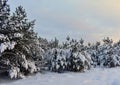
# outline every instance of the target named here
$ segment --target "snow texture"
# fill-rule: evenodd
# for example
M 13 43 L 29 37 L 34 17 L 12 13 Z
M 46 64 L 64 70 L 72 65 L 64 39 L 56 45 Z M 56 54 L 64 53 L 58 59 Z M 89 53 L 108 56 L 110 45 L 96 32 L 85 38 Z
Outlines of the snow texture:
M 19 80 L 11 82 L 9 81 L 7 82 L 6 80 L 6 82 L 1 79 L 0 78 L 0 82 L 3 82 L 1 83 L 0 84 L 1 85 L 120 85 L 120 79 L 119 77 L 120 75 L 119 71 L 120 73 L 120 68 L 102 69 L 104 68 L 96 68 L 91 70 L 90 70 L 84 73 L 76 73 L 70 72 L 61 74 L 48 72 L 49 73 L 43 74 L 38 74 L 34 76 L 26 78 L 26 79 Z
M 0 53 L 4 52 L 6 49 L 10 49 L 8 50 L 15 48 L 13 47 L 17 44 L 14 42 L 3 42 L 5 43 L 1 43 L 0 46 Z

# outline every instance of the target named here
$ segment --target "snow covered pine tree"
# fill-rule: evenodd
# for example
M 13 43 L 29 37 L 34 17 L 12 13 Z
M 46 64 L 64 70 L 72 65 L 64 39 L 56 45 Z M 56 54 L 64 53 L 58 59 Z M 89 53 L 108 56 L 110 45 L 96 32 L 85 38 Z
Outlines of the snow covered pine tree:
M 57 47 L 52 49 L 48 50 L 47 54 L 47 58 L 49 58 L 48 61 L 50 62 L 50 66 L 49 66 L 51 71 L 58 72 L 60 73 L 66 71 L 82 72 L 86 70 L 91 68 L 91 63 L 92 61 L 90 56 L 88 52 L 84 50 L 87 48 L 83 45 L 84 40 L 83 42 L 82 38 L 79 43 L 78 41 L 73 39 L 71 41 L 69 37 L 67 37 L 67 41 L 60 46 Z
M 3 57 L 3 52 L 7 49 L 13 49 L 13 48 L 15 44 L 15 42 L 10 42 L 9 37 L 8 39 L 9 35 L 8 35 L 10 31 L 9 27 L 8 29 L 8 23 L 11 21 L 9 20 L 10 14 L 10 10 L 9 5 L 6 4 L 6 0 L 0 0 L 0 72 L 3 72 L 9 69 L 10 69 L 10 67 L 9 60 L 7 58 Z M 12 33 L 14 31 L 11 31 L 11 35 Z
M 51 64 L 51 71 L 62 73 L 62 72 L 66 71 L 67 67 L 66 56 L 66 52 L 65 54 L 64 50 L 55 48 L 55 49 L 52 50 Z
M 12 14 L 14 15 L 10 15 L 10 9 L 8 4 L 7 6 L 7 0 L 0 0 L 0 71 L 3 72 L 7 72 L 10 77 L 13 78 L 21 78 L 30 73 L 34 73 L 35 72 L 40 71 L 41 67 L 43 62 L 42 63 L 44 51 L 40 46 L 40 44 L 36 33 L 33 31 L 34 21 L 28 21 L 27 16 L 25 12 L 25 11 L 22 6 L 17 7 L 15 13 Z
M 72 38 L 71 45 L 70 47 L 73 47 L 71 48 L 72 50 L 71 55 L 68 60 L 69 64 L 68 62 L 68 67 L 69 69 L 68 70 L 73 71 L 77 72 L 75 71 L 84 72 L 86 70 L 90 69 L 91 67 L 91 62 L 92 62 L 91 58 L 89 54 L 86 50 L 86 46 L 84 46 L 83 42 L 84 44 L 84 40 L 82 39 L 78 42 L 77 40 L 73 40 Z

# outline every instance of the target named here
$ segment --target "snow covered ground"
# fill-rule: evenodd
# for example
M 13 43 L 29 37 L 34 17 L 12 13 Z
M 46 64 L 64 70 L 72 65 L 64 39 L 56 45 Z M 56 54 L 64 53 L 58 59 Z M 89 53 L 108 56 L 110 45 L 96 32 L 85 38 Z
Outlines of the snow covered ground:
M 0 83 L 1 81 L 0 85 L 120 85 L 120 68 L 116 68 L 106 69 L 94 68 L 96 69 L 93 69 L 84 73 L 75 73 L 71 72 L 63 73 L 61 74 L 48 72 L 44 74 L 37 74 L 33 76 L 29 76 L 28 78 L 20 80 L 10 82 L 12 81 L 8 80 L 10 81 L 7 80 L 7 81 L 0 79 Z

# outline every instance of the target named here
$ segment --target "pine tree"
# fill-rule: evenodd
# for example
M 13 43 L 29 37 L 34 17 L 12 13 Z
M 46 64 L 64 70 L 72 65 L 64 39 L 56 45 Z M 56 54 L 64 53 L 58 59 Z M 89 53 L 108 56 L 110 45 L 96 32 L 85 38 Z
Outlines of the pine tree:
M 9 61 L 10 56 L 9 55 L 15 56 L 14 55 L 14 53 L 6 52 L 6 50 L 10 50 L 13 49 L 16 43 L 14 41 L 12 36 L 16 33 L 12 28 L 11 25 L 12 27 L 10 17 L 10 9 L 8 3 L 7 5 L 7 0 L 0 0 L 0 64 L 1 62 L 0 67 L 0 71 L 5 71 L 9 69 L 10 69 L 10 59 Z M 5 56 L 5 54 L 8 54 L 8 56 Z
M 48 47 L 53 48 L 57 48 L 59 44 L 59 40 L 55 37 L 55 39 L 50 41 L 48 45 Z
M 66 71 L 67 65 L 66 59 L 66 55 L 64 51 L 65 50 L 59 49 L 53 49 L 53 53 L 52 56 L 53 56 L 51 60 L 51 69 L 50 67 L 51 71 L 52 71 L 60 73 Z
M 0 7 L 1 5 L 1 22 L 0 27 L 1 25 L 0 32 L 1 40 L 0 44 L 1 46 L 1 50 L 0 63 L 3 63 L 0 67 L 6 66 L 7 69 L 4 71 L 7 71 L 11 78 L 20 78 L 27 74 L 36 72 L 41 70 L 41 68 L 44 62 L 43 61 L 44 50 L 41 48 L 39 40 L 36 33 L 35 33 L 33 29 L 34 23 L 34 21 L 30 21 L 27 19 L 27 15 L 25 11 L 22 6 L 19 6 L 13 14 L 14 15 L 10 15 L 9 6 L 8 4 L 7 6 L 7 1 L 4 0 L 4 1 L 1 0 Z M 2 69 L 2 72 L 4 68 L 0 68 L 1 71 Z
M 112 54 L 112 48 L 113 50 L 112 45 L 113 42 L 111 38 L 110 40 L 108 36 L 106 39 L 103 39 L 104 45 L 103 43 L 102 50 L 100 50 L 102 54 L 103 55 L 99 56 L 99 61 L 100 61 L 102 66 L 108 66 L 109 62 L 108 60 L 109 60 Z M 103 58 L 100 58 L 101 57 Z

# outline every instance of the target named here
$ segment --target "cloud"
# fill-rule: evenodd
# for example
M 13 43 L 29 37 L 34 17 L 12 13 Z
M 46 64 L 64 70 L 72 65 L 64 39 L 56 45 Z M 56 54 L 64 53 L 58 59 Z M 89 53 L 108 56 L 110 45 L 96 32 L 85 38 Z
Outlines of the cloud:
M 69 31 L 69 33 L 68 34 L 79 37 L 83 37 L 93 39 L 93 41 L 99 39 L 109 36 L 113 38 L 115 39 L 113 40 L 117 40 L 119 38 L 116 38 L 115 33 L 116 35 L 116 31 L 118 31 L 120 25 L 119 24 L 119 20 L 120 14 L 119 16 L 119 11 L 118 11 L 120 7 L 119 6 L 118 2 L 105 0 L 97 1 L 91 0 L 93 1 L 87 0 L 82 1 L 76 0 L 72 1 L 72 0 L 69 1 L 67 0 L 65 4 L 65 5 L 70 6 L 70 4 L 72 9 L 68 11 L 58 11 L 60 10 L 54 11 L 54 9 L 46 8 L 42 9 L 42 17 L 47 19 L 47 21 L 52 21 L 52 25 L 54 23 L 57 30 L 62 29 L 67 29 L 66 32 L 64 32 L 62 33 L 67 33 L 67 31 Z M 73 30 L 71 31 L 68 30 Z M 69 13 L 71 14 L 68 14 Z M 76 33 L 73 33 L 74 32 Z
M 36 2 L 32 0 L 29 0 L 30 3 L 28 3 L 28 0 L 24 1 L 25 0 L 16 0 L 11 2 L 11 4 L 16 3 L 16 5 L 18 4 L 22 4 L 27 10 L 29 17 L 33 19 L 33 18 L 37 19 L 36 25 L 35 27 L 37 31 L 38 33 L 39 31 L 39 35 L 47 37 L 48 39 L 50 38 L 54 38 L 55 36 L 61 39 L 62 40 L 65 36 L 69 35 L 78 39 L 82 37 L 86 39 L 88 41 L 95 41 L 103 38 L 108 36 L 112 37 L 116 42 L 118 40 L 120 36 L 119 34 L 120 30 L 119 31 L 120 25 L 120 0 L 37 0 Z
M 120 1 L 118 0 L 78 0 L 80 1 L 77 0 L 70 2 L 73 3 L 74 12 L 79 15 L 86 18 L 92 18 L 93 20 L 97 20 L 97 22 L 104 21 L 108 22 L 109 21 L 110 23 L 110 20 L 113 24 L 113 22 L 117 23 L 120 22 L 120 10 L 119 12 L 120 8 Z

